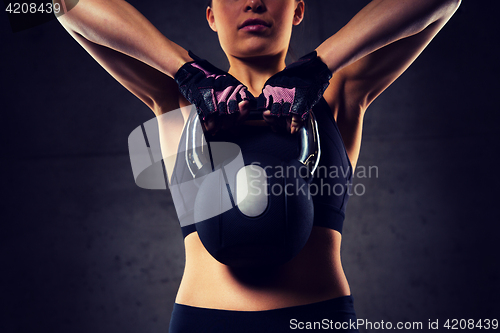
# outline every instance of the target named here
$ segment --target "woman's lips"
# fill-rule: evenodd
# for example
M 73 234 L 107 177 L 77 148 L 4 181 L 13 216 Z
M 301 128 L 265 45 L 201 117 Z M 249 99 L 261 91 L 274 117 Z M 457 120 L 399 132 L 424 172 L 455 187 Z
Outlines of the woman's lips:
M 261 32 L 265 30 L 271 26 L 270 24 L 262 20 L 258 19 L 249 19 L 242 23 L 239 29 L 244 31 L 253 32 Z

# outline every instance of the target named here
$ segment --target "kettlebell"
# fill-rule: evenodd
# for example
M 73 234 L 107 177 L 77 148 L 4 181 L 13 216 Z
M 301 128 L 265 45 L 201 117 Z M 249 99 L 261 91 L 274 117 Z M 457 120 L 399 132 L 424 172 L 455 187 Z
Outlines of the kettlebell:
M 312 110 L 299 132 L 300 153 L 298 157 L 289 161 L 284 161 L 266 153 L 242 153 L 236 144 L 228 142 L 206 142 L 196 111 L 190 114 L 186 127 L 187 136 L 185 157 L 188 168 L 199 186 L 194 203 L 194 217 L 197 231 L 201 241 L 209 253 L 219 262 L 232 267 L 253 267 L 276 266 L 286 263 L 298 254 L 309 238 L 313 226 L 314 209 L 308 186 L 320 159 L 320 143 L 317 123 Z M 250 114 L 250 119 L 262 119 L 262 112 Z M 278 176 L 276 171 L 279 167 L 283 172 Z

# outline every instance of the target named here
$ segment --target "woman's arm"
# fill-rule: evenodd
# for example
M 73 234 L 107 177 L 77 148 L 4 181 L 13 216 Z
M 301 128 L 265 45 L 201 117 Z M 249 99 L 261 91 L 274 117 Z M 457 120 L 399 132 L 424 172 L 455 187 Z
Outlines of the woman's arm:
M 373 0 L 365 7 L 344 27 L 317 48 L 318 55 L 334 74 L 330 86 L 323 96 L 333 109 L 350 158 L 354 166 L 359 154 L 363 116 L 370 103 L 406 70 L 451 17 L 460 4 L 461 0 Z
M 352 18 L 351 21 L 317 48 L 318 55 L 328 66 L 330 70 L 334 73 L 354 62 L 377 50 L 398 40 L 420 33 L 432 24 L 442 26 L 448 21 L 460 4 L 461 0 L 373 0 Z
M 116 79 L 124 86 L 149 106 L 154 112 L 161 112 L 160 109 L 174 109 L 179 107 L 179 96 L 177 86 L 172 78 L 180 67 L 187 61 L 191 60 L 186 50 L 169 40 L 162 34 L 141 14 L 127 2 L 120 0 L 80 0 L 76 6 L 58 19 L 65 29 Z

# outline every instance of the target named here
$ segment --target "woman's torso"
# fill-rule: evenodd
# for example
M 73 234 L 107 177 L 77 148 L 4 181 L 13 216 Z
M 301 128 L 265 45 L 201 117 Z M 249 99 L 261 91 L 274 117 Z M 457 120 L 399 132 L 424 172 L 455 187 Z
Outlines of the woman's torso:
M 273 309 L 312 303 L 346 295 L 350 295 L 350 290 L 341 265 L 340 254 L 341 235 L 337 232 L 323 227 L 313 227 L 310 238 L 300 253 L 289 262 L 272 271 L 236 272 L 215 260 L 205 249 L 196 232 L 189 234 L 185 240 L 186 262 L 185 269 L 176 299 L 176 303 L 200 307 L 244 311 L 253 311 Z

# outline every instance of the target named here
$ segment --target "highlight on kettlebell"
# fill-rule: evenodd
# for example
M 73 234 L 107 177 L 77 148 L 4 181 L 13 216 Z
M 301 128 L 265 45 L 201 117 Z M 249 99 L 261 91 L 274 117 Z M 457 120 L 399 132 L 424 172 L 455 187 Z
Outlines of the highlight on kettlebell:
M 265 208 L 249 195 L 249 183 L 255 189 L 265 190 L 265 177 L 252 171 L 251 167 L 245 167 L 241 150 L 234 142 L 206 142 L 196 110 L 192 105 L 174 110 L 152 119 L 133 130 L 129 136 L 128 141 L 130 159 L 135 182 L 140 188 L 156 190 L 170 189 L 176 211 L 182 226 L 203 221 L 219 215 L 237 206 L 250 216 L 260 214 Z

